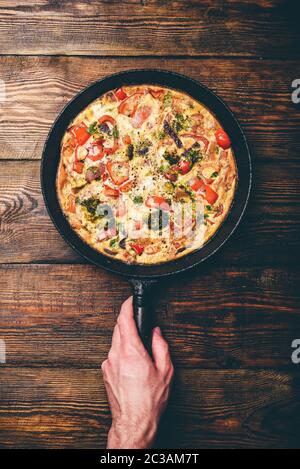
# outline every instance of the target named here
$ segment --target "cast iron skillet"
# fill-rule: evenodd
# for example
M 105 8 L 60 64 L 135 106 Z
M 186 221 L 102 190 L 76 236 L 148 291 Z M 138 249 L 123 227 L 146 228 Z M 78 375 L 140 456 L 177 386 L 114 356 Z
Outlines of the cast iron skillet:
M 111 272 L 127 277 L 133 287 L 134 307 L 135 317 L 139 332 L 146 347 L 150 351 L 150 345 L 152 320 L 150 296 L 151 287 L 159 279 L 184 272 L 198 265 L 210 257 L 227 241 L 238 225 L 246 207 L 250 192 L 252 175 L 250 154 L 244 134 L 236 118 L 227 106 L 211 91 L 201 84 L 187 77 L 172 72 L 156 70 L 132 70 L 109 76 L 87 87 L 68 104 L 55 121 L 45 144 L 41 167 L 41 182 L 45 203 L 51 219 L 62 236 L 71 246 L 78 253 L 91 262 Z M 216 116 L 226 131 L 230 135 L 236 159 L 238 172 L 238 183 L 232 207 L 226 219 L 211 240 L 201 249 L 176 260 L 165 263 L 153 265 L 131 265 L 109 258 L 98 252 L 84 242 L 71 228 L 60 207 L 56 192 L 56 177 L 60 156 L 60 149 L 62 138 L 71 121 L 88 105 L 107 91 L 126 85 L 138 85 L 149 84 L 165 86 L 185 92 L 208 107 Z

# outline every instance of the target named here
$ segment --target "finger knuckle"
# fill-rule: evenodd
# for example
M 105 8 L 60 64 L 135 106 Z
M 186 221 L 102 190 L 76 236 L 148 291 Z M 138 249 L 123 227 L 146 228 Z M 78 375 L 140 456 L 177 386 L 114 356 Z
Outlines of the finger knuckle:
M 107 367 L 107 358 L 106 360 L 102 362 L 101 367 L 101 368 L 104 373 Z
M 168 343 L 164 341 L 163 343 L 162 341 L 161 347 L 165 355 L 169 355 L 170 351 L 169 353 L 169 347 Z
M 108 361 L 114 361 L 115 357 L 116 357 L 116 353 L 115 353 L 114 349 L 111 349 L 108 354 Z

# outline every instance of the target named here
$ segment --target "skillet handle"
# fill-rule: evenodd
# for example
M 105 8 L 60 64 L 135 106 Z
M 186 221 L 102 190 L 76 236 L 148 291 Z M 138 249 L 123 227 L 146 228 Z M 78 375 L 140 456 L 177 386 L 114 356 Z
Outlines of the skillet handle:
M 133 294 L 133 302 L 134 316 L 140 337 L 147 351 L 151 356 L 151 351 L 153 319 L 153 313 L 151 297 L 152 289 L 156 282 L 157 281 L 152 281 L 132 280 Z

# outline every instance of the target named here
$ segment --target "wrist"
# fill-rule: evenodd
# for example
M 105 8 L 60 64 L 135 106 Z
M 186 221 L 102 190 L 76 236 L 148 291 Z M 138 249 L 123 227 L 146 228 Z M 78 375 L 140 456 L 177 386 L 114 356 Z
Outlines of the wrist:
M 157 430 L 157 426 L 154 422 L 150 422 L 146 425 L 137 425 L 132 426 L 128 423 L 124 423 L 116 421 L 113 421 L 108 436 L 107 449 L 146 449 L 151 447 L 154 441 Z

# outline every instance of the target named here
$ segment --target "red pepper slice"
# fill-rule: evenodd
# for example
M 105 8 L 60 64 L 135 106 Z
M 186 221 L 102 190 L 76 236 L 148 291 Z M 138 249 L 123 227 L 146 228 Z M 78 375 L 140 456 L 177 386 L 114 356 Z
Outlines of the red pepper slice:
M 60 189 L 62 189 L 66 182 L 67 177 L 67 173 L 64 164 L 62 164 L 60 168 L 59 177 L 59 181 L 58 179 Z
M 135 244 L 130 244 L 130 247 L 139 255 L 141 255 L 144 251 L 145 247 L 141 245 Z
M 76 201 L 75 196 L 71 195 L 70 194 L 68 198 L 67 211 L 71 213 L 75 213 L 76 211 Z
M 88 133 L 87 126 L 85 123 L 81 123 L 81 124 L 73 126 L 68 130 L 71 132 L 71 133 L 75 138 L 79 146 L 80 145 L 84 145 L 90 137 L 91 135 Z
M 112 180 L 116 185 L 120 185 L 122 184 L 129 179 L 129 172 L 130 170 L 129 165 L 127 162 L 119 161 L 108 161 L 106 166 L 109 174 Z
M 109 148 L 103 146 L 103 150 L 105 154 L 109 155 L 113 154 L 118 150 L 119 146 L 118 140 L 115 140 L 113 146 Z
M 98 124 L 100 125 L 107 122 L 111 123 L 113 125 L 117 124 L 116 123 L 115 119 L 111 116 L 107 115 L 104 115 L 98 119 Z
M 128 145 L 132 144 L 132 142 L 131 138 L 128 134 L 124 136 L 122 140 L 124 141 L 122 142 L 126 145 Z
M 200 191 L 203 192 L 205 191 L 205 184 L 202 179 L 201 179 L 197 177 L 193 177 L 189 182 L 189 184 L 192 190 L 193 190 L 196 192 Z
M 218 145 L 225 150 L 229 149 L 231 145 L 231 141 L 228 135 L 223 129 L 218 129 L 215 134 Z
M 210 205 L 212 205 L 216 202 L 218 198 L 218 194 L 208 185 L 206 185 L 205 188 L 205 198 Z
M 83 163 L 80 161 L 75 161 L 73 164 L 73 170 L 79 174 L 82 174 L 84 167 L 84 163 Z
M 86 158 L 88 154 L 88 150 L 85 147 L 81 146 L 77 146 L 75 150 L 75 161 L 82 161 Z
M 193 133 L 187 133 L 180 136 L 183 137 L 192 138 L 198 141 L 201 141 L 204 145 L 204 151 L 206 154 L 209 145 L 209 141 L 206 137 Z
M 98 119 L 99 126 L 100 125 L 107 122 L 108 122 L 115 127 L 116 123 L 115 119 L 111 116 L 107 115 L 104 115 Z M 114 140 L 114 144 L 113 146 L 108 148 L 103 146 L 104 155 L 105 154 L 114 154 L 117 150 L 119 147 L 118 139 L 116 139 Z
M 165 91 L 161 89 L 157 89 L 149 88 L 149 91 L 152 96 L 156 99 L 160 99 L 165 92 Z
M 118 190 L 106 185 L 104 185 L 104 194 L 108 197 L 117 198 L 121 195 L 120 194 L 119 190 Z
M 197 177 L 193 177 L 189 182 L 190 187 L 196 192 L 201 193 L 202 193 L 207 202 L 212 205 L 215 203 L 218 198 L 218 194 L 207 184 L 205 184 L 203 180 Z
M 87 157 L 93 161 L 97 161 L 101 160 L 104 156 L 105 154 L 103 150 L 103 146 L 102 143 L 98 142 L 94 142 L 96 143 L 91 143 L 87 148 L 88 152 L 88 156 Z
M 134 116 L 138 106 L 140 98 L 145 93 L 137 92 L 129 96 L 124 100 L 121 103 L 118 108 L 118 112 L 129 117 L 133 117 Z
M 149 196 L 146 201 L 145 204 L 147 207 L 152 208 L 159 208 L 166 211 L 170 211 L 171 207 L 170 206 L 164 197 L 158 196 Z
M 128 97 L 128 96 L 121 87 L 120 89 L 119 87 L 119 89 L 115 91 L 115 94 L 119 101 L 122 101 Z
M 124 193 L 129 192 L 131 189 L 133 185 L 134 181 L 132 180 L 128 180 L 128 181 L 122 184 L 119 188 L 120 191 Z

